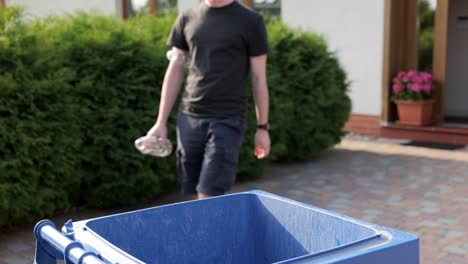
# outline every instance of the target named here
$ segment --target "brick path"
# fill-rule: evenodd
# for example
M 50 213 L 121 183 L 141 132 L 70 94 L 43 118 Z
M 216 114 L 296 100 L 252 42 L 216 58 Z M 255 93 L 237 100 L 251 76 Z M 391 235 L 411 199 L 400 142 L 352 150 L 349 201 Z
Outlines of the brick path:
M 352 137 L 345 140 L 334 149 L 326 152 L 318 159 L 305 163 L 273 166 L 261 180 L 237 184 L 232 192 L 259 189 L 273 193 L 388 227 L 416 234 L 421 237 L 421 263 L 426 264 L 440 263 L 445 264 L 468 264 L 468 149 L 456 151 L 444 151 L 400 146 L 393 141 L 383 140 L 370 140 Z M 17 231 L 4 235 L 0 240 L 0 264 L 6 263 L 13 264 L 31 263 L 34 250 L 34 242 L 31 234 L 33 226 L 26 226 Z M 86 219 L 96 216 L 114 213 L 110 211 L 89 211 L 67 215 L 75 220 Z M 169 203 L 182 199 L 173 193 L 157 203 Z M 59 227 L 67 218 L 64 216 L 53 219 Z M 128 208 L 119 210 L 128 212 Z

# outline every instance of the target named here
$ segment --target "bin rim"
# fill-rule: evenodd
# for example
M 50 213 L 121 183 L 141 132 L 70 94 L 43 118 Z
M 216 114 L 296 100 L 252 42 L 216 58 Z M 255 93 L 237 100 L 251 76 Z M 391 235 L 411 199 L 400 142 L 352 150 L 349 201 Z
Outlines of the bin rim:
M 225 199 L 228 197 L 251 195 L 259 197 L 265 197 L 308 209 L 312 209 L 318 212 L 329 216 L 338 219 L 369 229 L 372 234 L 361 239 L 335 247 L 331 249 L 321 251 L 274 263 L 275 264 L 297 263 L 297 262 L 329 254 L 381 238 L 382 234 L 381 232 L 382 228 L 376 225 L 335 212 L 334 212 L 301 202 L 260 190 L 253 190 L 243 192 L 228 194 L 222 196 L 212 197 L 201 200 L 186 201 L 136 210 L 88 219 L 76 222 L 74 226 L 78 227 L 79 232 L 75 232 L 78 240 L 96 251 L 104 251 L 110 253 L 119 259 L 124 259 L 126 258 L 134 263 L 142 264 L 142 261 L 126 252 L 114 245 L 98 234 L 88 226 L 88 223 L 98 220 L 133 213 L 149 211 L 158 208 L 165 208 L 170 206 L 188 204 L 186 203 L 201 202 L 216 199 Z M 391 237 L 383 236 L 387 240 L 391 240 Z M 96 242 L 100 245 L 96 247 Z
M 218 199 L 224 199 L 230 197 L 245 195 L 253 195 L 266 197 L 278 200 L 283 202 L 287 202 L 294 205 L 309 209 L 313 209 L 318 212 L 325 214 L 332 217 L 337 218 L 363 226 L 373 230 L 377 233 L 379 233 L 379 226 L 365 221 L 361 220 L 336 212 L 331 211 L 318 207 L 298 201 L 260 190 L 251 190 L 242 192 L 227 194 L 220 196 L 206 198 L 202 200 L 193 200 L 185 201 L 162 205 L 139 209 L 133 210 L 126 212 L 112 214 L 79 221 L 75 222 L 75 224 L 80 223 L 84 223 L 86 224 L 93 221 L 116 216 L 123 215 L 131 213 L 141 212 L 153 210 L 157 208 L 163 208 L 191 203 L 196 202 L 201 202 Z

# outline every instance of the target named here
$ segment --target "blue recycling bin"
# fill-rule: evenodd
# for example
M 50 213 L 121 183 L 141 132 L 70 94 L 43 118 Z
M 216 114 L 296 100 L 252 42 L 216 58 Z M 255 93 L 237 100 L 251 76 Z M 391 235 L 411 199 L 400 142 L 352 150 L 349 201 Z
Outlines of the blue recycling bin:
M 183 263 L 269 264 L 299 263 L 394 264 L 419 264 L 419 237 L 365 222 L 261 191 L 252 191 L 207 199 L 180 203 L 81 221 L 73 223 L 68 221 L 59 233 L 52 222 L 45 220 L 36 224 L 35 233 L 37 239 L 36 254 L 36 264 L 54 264 L 56 259 L 65 257 L 66 263 L 156 263 L 160 264 Z

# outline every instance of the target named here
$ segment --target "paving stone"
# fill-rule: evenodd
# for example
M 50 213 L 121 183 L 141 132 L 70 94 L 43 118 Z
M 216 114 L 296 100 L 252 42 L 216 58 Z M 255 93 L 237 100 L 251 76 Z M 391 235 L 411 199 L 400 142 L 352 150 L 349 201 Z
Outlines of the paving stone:
M 304 195 L 304 191 L 300 190 L 296 190 L 292 189 L 293 190 L 288 190 L 286 193 L 286 194 L 291 195 L 300 196 Z
M 456 197 L 455 200 L 456 202 L 467 203 L 468 203 L 468 197 L 467 197 L 461 196 L 463 197 Z
M 440 217 L 439 222 L 445 225 L 455 225 L 459 223 L 460 222 L 458 218 L 441 218 Z
M 21 242 L 15 242 L 8 244 L 6 247 L 11 251 L 16 253 L 27 250 L 32 248 L 31 244 L 29 244 Z
M 448 253 L 464 256 L 466 256 L 468 253 L 466 249 L 460 247 L 452 246 L 448 246 L 442 249 Z
M 421 212 L 427 214 L 433 214 L 440 213 L 441 210 L 438 208 L 425 208 L 421 209 Z
M 457 178 L 452 178 L 453 181 L 457 183 L 466 183 L 467 181 L 467 179 L 460 177 L 455 177 Z
M 421 215 L 421 212 L 419 211 L 413 210 L 409 210 L 411 211 L 406 211 L 402 212 L 403 215 L 411 217 L 417 216 Z
M 456 231 L 450 230 L 452 231 L 447 232 L 446 237 L 450 238 L 454 238 L 465 237 L 465 235 L 466 233 L 462 231 Z M 468 243 L 463 246 L 468 249 Z
M 388 193 L 384 190 L 380 189 L 375 189 L 368 191 L 373 194 L 381 195 L 385 195 Z
M 27 258 L 19 256 L 10 256 L 12 257 L 8 257 L 2 260 L 0 260 L 0 264 L 30 264 L 33 262 L 33 258 Z

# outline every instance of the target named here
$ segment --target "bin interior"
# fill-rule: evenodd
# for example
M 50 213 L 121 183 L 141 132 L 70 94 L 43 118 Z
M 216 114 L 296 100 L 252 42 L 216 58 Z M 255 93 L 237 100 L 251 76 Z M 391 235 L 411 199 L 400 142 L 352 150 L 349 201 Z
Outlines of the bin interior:
M 301 204 L 269 196 L 247 193 L 154 208 L 90 220 L 86 225 L 104 239 L 136 258 L 146 263 L 253 263 L 257 264 L 282 262 L 287 263 L 295 258 L 311 256 L 359 242 L 377 238 L 378 234 L 375 230 L 362 225 Z

